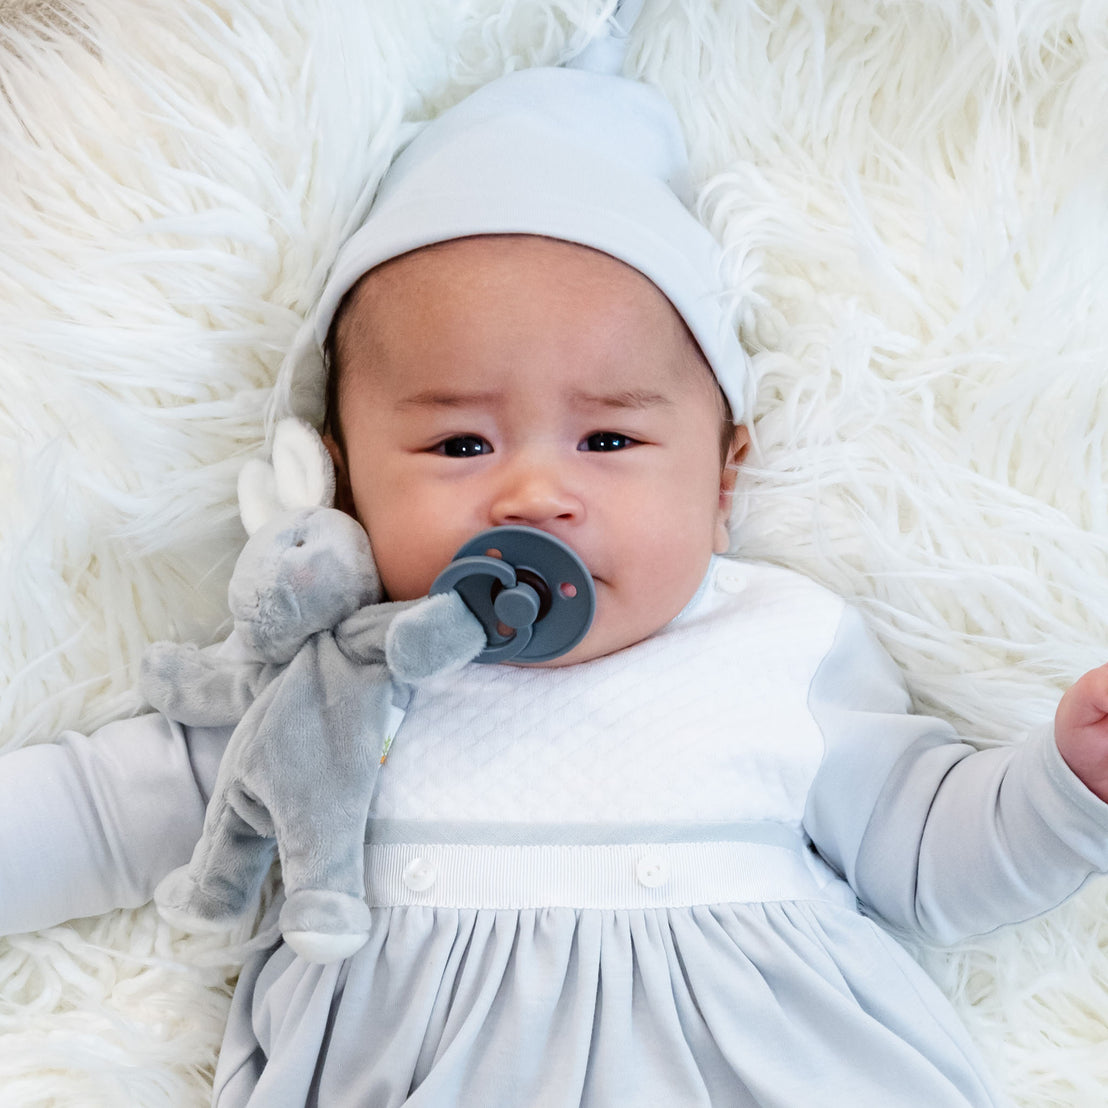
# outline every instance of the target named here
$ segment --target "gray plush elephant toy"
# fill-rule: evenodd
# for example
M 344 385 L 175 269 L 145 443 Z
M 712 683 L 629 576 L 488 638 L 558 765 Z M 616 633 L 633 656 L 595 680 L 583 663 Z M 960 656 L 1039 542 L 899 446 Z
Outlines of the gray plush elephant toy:
M 163 917 L 185 927 L 225 928 L 254 907 L 276 850 L 286 897 L 278 922 L 286 942 L 308 961 L 327 962 L 350 956 L 366 941 L 370 918 L 364 888 L 363 845 L 369 808 L 377 777 L 414 686 L 434 675 L 456 669 L 475 658 L 487 644 L 486 632 L 455 592 L 411 602 L 385 603 L 366 534 L 353 518 L 331 507 L 335 472 L 323 442 L 308 424 L 286 419 L 275 430 L 272 464 L 248 462 L 239 480 L 240 509 L 249 538 L 233 570 L 228 595 L 235 628 L 225 643 L 205 649 L 174 643 L 154 643 L 143 658 L 142 691 L 153 708 L 188 726 L 235 726 L 222 760 L 201 836 L 189 864 L 166 876 L 154 895 Z

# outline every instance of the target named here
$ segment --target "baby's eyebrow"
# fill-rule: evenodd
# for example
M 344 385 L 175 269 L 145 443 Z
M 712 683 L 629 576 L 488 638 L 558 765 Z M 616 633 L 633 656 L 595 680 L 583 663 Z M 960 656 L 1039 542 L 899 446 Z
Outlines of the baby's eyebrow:
M 641 410 L 656 407 L 673 405 L 672 397 L 646 389 L 630 388 L 608 392 L 593 392 L 588 390 L 576 389 L 571 392 L 569 398 L 572 405 L 578 408 L 617 410 Z M 468 392 L 427 389 L 402 398 L 398 403 L 399 408 L 444 408 L 451 409 L 495 406 L 503 401 L 503 395 L 495 391 L 478 391 Z
M 400 400 L 397 406 L 403 408 L 457 408 L 489 406 L 502 401 L 502 395 L 494 391 L 482 392 L 459 392 L 430 389 L 415 393 Z
M 604 393 L 596 393 L 585 390 L 574 390 L 571 394 L 571 401 L 576 406 L 586 408 L 619 409 L 646 409 L 654 407 L 673 405 L 672 397 L 645 389 L 631 388 Z

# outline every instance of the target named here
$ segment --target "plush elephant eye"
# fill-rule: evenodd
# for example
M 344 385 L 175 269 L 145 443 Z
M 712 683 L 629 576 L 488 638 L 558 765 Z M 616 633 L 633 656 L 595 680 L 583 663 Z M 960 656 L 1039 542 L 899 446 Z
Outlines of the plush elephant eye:
M 300 539 L 293 545 L 297 548 L 301 548 L 305 546 L 305 540 Z

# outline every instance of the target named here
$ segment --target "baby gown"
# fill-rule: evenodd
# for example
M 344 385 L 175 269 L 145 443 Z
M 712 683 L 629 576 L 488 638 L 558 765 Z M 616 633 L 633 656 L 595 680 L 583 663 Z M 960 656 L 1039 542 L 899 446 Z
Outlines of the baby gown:
M 913 715 L 897 668 L 844 602 L 801 576 L 769 565 L 715 559 L 698 593 L 678 618 L 642 644 L 586 664 L 556 669 L 473 665 L 418 690 L 382 773 L 367 833 L 366 878 L 373 925 L 365 948 L 338 965 L 309 965 L 279 942 L 248 960 L 236 990 L 215 1081 L 216 1108 L 425 1108 L 675 1106 L 994 1106 L 1002 1103 L 949 1004 L 888 931 L 947 941 L 1028 917 L 1059 903 L 1108 862 L 1108 809 L 1067 770 L 1046 726 L 1020 744 L 976 752 L 940 720 Z M 162 875 L 190 857 L 227 732 L 190 730 L 149 715 L 5 757 L 0 781 L 0 933 L 145 901 Z
M 366 876 L 374 923 L 367 947 L 341 966 L 307 966 L 282 945 L 252 962 L 240 984 L 217 1078 L 216 1105 L 229 1106 L 644 1106 L 996 1105 L 1001 1103 L 948 1003 L 898 944 L 860 909 L 844 873 L 893 926 L 947 940 L 1032 914 L 1064 898 L 1104 861 L 1108 810 L 1065 770 L 1047 731 L 1025 746 L 977 754 L 937 720 L 912 716 L 899 673 L 850 608 L 803 577 L 774 567 L 716 560 L 696 597 L 674 622 L 643 644 L 591 663 L 559 669 L 475 665 L 420 689 L 383 772 L 367 835 Z M 1052 870 L 1046 889 L 1024 882 Z M 1073 842 L 1096 850 L 1087 861 Z

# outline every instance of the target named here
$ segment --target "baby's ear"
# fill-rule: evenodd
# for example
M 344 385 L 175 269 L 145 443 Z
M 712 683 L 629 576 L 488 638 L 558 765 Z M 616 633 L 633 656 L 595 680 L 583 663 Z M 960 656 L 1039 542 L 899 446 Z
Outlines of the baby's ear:
M 744 425 L 739 424 L 734 427 L 733 433 L 726 460 L 726 467 L 735 470 L 743 463 L 751 445 L 751 435 L 749 429 Z
M 342 449 L 333 437 L 328 433 L 324 432 L 321 437 L 322 441 L 330 456 L 333 465 L 335 482 L 334 507 L 357 519 L 351 484 L 344 454 Z
M 717 555 L 729 552 L 731 543 L 730 524 L 733 496 L 739 468 L 748 451 L 750 444 L 750 432 L 744 425 L 736 425 L 721 468 L 719 498 L 713 550 Z

